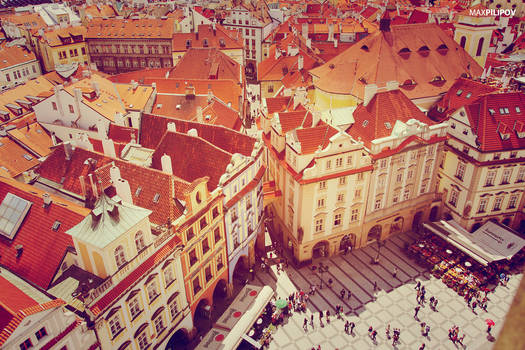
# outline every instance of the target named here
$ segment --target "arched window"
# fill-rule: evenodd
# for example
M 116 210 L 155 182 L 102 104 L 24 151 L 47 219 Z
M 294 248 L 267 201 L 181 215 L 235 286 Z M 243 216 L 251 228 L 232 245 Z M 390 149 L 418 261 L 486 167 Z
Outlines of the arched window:
M 480 38 L 478 42 L 477 53 L 476 51 L 476 56 L 481 56 L 482 50 L 483 48 L 484 38 Z
M 119 245 L 115 250 L 114 252 L 115 258 L 116 263 L 119 268 L 126 263 L 124 251 L 124 249 L 122 245 Z
M 464 36 L 462 36 L 460 40 L 460 46 L 463 48 L 465 48 L 466 42 L 466 37 Z
M 143 249 L 144 249 L 145 246 L 143 233 L 142 231 L 138 231 L 135 236 L 135 242 L 138 253 L 139 252 Z

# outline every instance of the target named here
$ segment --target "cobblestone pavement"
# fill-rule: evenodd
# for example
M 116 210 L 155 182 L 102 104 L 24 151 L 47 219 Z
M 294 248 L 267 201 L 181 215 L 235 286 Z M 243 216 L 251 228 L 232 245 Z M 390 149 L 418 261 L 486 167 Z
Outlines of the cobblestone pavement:
M 477 308 L 476 313 L 469 309 L 464 299 L 438 279 L 434 278 L 427 268 L 420 266 L 404 253 L 404 245 L 413 241 L 414 237 L 409 233 L 390 238 L 382 248 L 379 265 L 369 264 L 377 254 L 377 247 L 373 245 L 350 253 L 320 260 L 328 268 L 328 272 L 323 273 L 322 279 L 326 282 L 330 277 L 334 283 L 329 289 L 323 281 L 323 288 L 310 298 L 307 313 L 294 313 L 275 333 L 269 349 L 287 349 L 309 350 L 314 346 L 321 345 L 322 350 L 346 349 L 419 349 L 422 343 L 426 344 L 425 349 L 487 349 L 491 347 L 486 330 L 485 320 L 489 318 L 495 321 L 492 333 L 496 338 L 523 274 L 512 275 L 507 287 L 497 286 L 495 293 L 489 294 L 488 313 Z M 291 265 L 279 274 L 274 265 L 268 274 L 257 269 L 256 278 L 252 283 L 272 286 L 279 297 L 285 297 L 298 290 L 308 291 L 312 282 L 319 287 L 320 277 L 307 266 L 297 269 Z M 419 320 L 414 319 L 414 309 L 417 305 L 415 285 L 420 280 L 427 290 L 426 299 L 435 296 L 439 301 L 437 311 L 431 310 L 426 302 L 419 312 Z M 329 310 L 333 316 L 337 304 L 343 305 L 346 316 L 343 321 L 331 316 L 331 323 L 320 327 L 318 314 L 320 310 Z M 465 333 L 464 346 L 453 344 L 448 338 L 448 330 L 453 325 L 459 325 L 460 333 Z M 401 330 L 400 343 L 394 347 L 391 340 L 387 340 L 385 328 L 388 324 Z M 349 335 L 344 332 L 344 323 L 346 319 L 355 322 L 356 326 L 353 335 Z M 309 317 L 314 312 L 314 330 L 309 325 L 307 333 L 302 328 L 304 317 Z M 420 322 L 426 322 L 431 328 L 429 336 L 422 337 Z M 341 288 L 352 291 L 351 299 L 340 299 Z M 377 330 L 377 341 L 373 342 L 367 332 L 370 326 Z M 396 277 L 392 275 L 395 266 L 398 270 Z M 374 292 L 374 283 L 377 283 L 378 291 Z

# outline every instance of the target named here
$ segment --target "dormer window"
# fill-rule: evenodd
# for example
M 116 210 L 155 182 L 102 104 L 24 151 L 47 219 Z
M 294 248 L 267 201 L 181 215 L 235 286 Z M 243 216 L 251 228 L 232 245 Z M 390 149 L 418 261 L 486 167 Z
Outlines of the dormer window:
M 430 50 L 427 46 L 423 46 L 418 49 L 418 52 L 421 56 L 426 57 L 429 55 L 430 51 Z
M 191 48 L 192 44 L 190 39 L 186 40 L 186 48 L 188 48 L 186 49 Z
M 488 110 L 491 116 L 493 116 L 495 114 L 495 110 L 491 108 L 488 109 Z
M 23 108 L 17 105 L 11 104 L 13 103 L 9 103 L 4 106 L 6 107 L 14 114 L 18 116 L 22 114 L 23 112 Z
M 402 48 L 398 53 L 401 57 L 405 59 L 409 58 L 411 51 L 411 50 L 405 47 L 406 48 Z
M 472 93 L 470 92 L 468 92 L 465 97 L 467 99 L 469 99 L 472 95 Z
M 520 107 L 518 106 L 516 106 L 515 109 L 516 113 L 521 113 Z
M 208 44 L 208 39 L 204 38 L 206 39 L 203 39 L 203 47 L 208 47 L 209 43 Z
M 6 111 L 2 110 L 0 110 L 0 119 L 3 121 L 8 121 L 10 118 L 10 113 Z
M 220 40 L 219 38 L 219 43 L 220 47 L 225 47 L 225 40 L 221 38 Z
M 499 110 L 500 114 L 504 115 L 505 114 L 510 114 L 509 109 L 506 107 L 503 107 L 499 108 Z
M 363 50 L 367 52 L 369 52 L 369 49 L 367 45 L 362 45 L 361 48 L 361 50 Z
M 444 44 L 440 44 L 442 45 L 438 46 L 437 51 L 442 55 L 446 55 L 447 51 L 448 53 L 448 47 Z
M 456 95 L 459 96 L 462 94 L 463 90 L 462 89 L 458 89 L 460 90 L 457 90 Z

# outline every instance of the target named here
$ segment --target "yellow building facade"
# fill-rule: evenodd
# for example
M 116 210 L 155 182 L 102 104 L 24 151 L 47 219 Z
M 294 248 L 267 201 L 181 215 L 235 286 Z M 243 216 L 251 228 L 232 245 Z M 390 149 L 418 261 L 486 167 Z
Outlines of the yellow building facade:
M 480 66 L 484 67 L 490 45 L 493 30 L 497 29 L 494 17 L 486 16 L 474 16 L 467 12 L 471 9 L 468 9 L 457 15 L 455 26 L 454 40 L 469 53 Z

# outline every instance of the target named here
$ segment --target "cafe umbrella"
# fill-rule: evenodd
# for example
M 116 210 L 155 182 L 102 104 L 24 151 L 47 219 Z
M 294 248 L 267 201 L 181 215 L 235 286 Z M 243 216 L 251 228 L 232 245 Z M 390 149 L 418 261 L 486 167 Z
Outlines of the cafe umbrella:
M 275 303 L 276 308 L 281 309 L 283 309 L 287 307 L 288 306 L 288 302 L 286 300 L 282 299 L 278 299 Z

